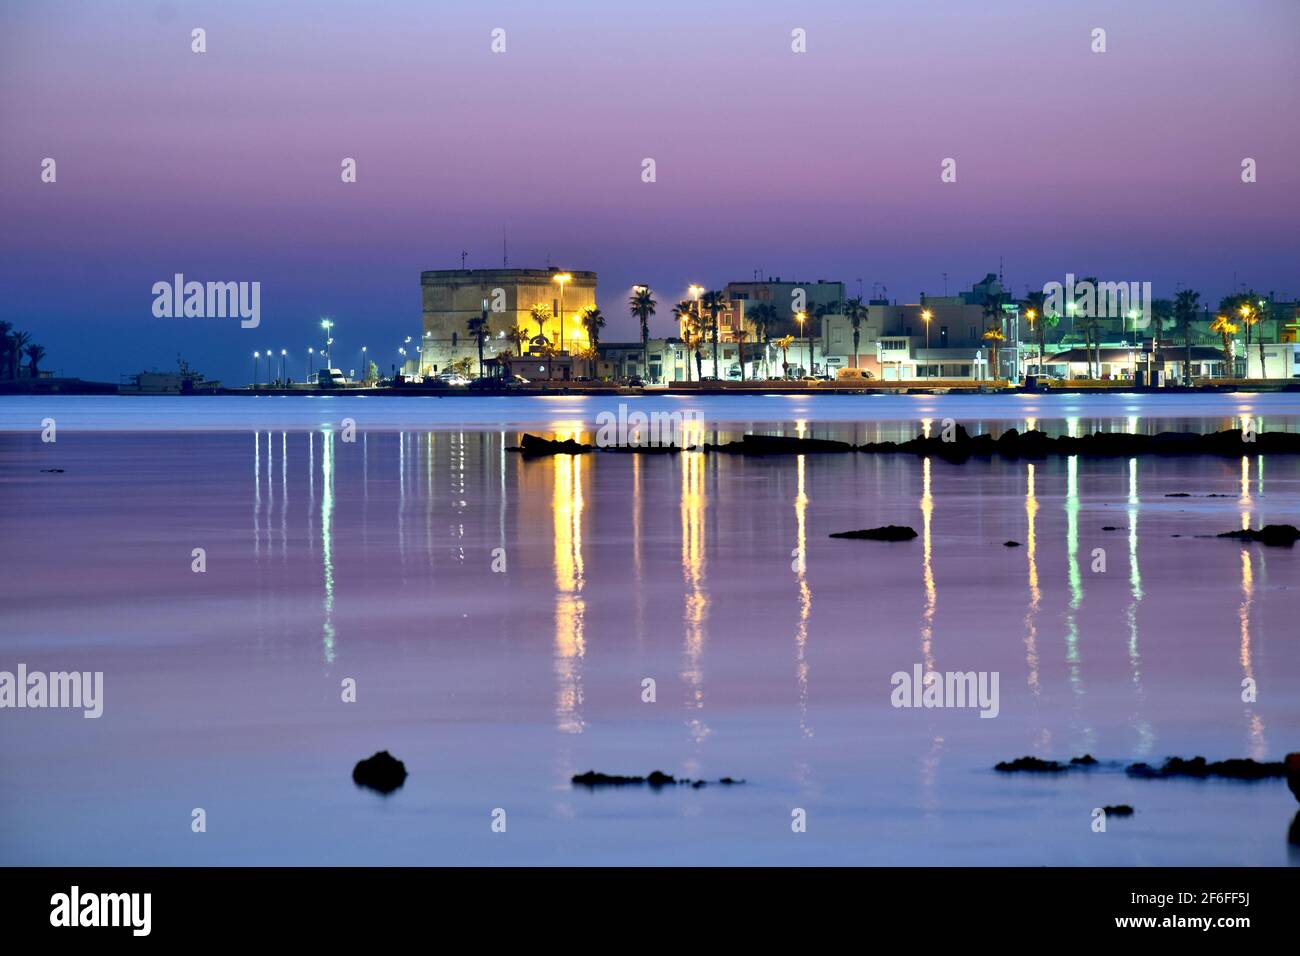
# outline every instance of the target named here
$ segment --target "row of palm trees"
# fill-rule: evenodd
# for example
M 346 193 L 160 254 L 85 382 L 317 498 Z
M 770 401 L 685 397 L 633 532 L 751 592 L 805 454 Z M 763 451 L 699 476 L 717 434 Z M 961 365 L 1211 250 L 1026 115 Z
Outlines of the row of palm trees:
M 19 373 L 20 363 L 23 356 L 27 358 L 30 377 L 34 379 L 39 378 L 39 364 L 47 354 L 44 347 L 34 343 L 29 333 L 15 330 L 11 322 L 0 321 L 0 380 L 17 380 Z

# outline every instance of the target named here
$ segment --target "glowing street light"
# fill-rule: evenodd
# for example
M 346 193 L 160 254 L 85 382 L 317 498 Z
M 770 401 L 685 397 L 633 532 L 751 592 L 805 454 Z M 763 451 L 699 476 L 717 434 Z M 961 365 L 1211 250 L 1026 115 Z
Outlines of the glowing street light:
M 254 362 L 253 389 L 257 387 L 258 367 L 260 356 L 260 352 L 254 350 L 253 356 Z
M 553 281 L 558 283 L 560 287 L 559 300 L 560 351 L 563 351 L 565 347 L 564 324 L 564 292 L 565 284 L 572 280 L 571 274 L 565 273 L 558 273 L 553 276 Z
M 800 327 L 800 337 L 804 337 L 804 324 L 807 318 L 807 312 L 801 311 L 795 315 Z M 811 340 L 807 339 L 808 361 L 808 365 L 806 371 L 806 375 L 812 375 L 812 355 Z
M 287 350 L 282 348 L 280 352 L 281 360 L 281 380 L 286 383 L 288 382 L 287 371 Z
M 335 324 L 329 319 L 323 319 L 320 326 L 325 330 L 326 342 L 326 348 L 325 350 L 327 367 L 332 368 L 332 350 L 330 347 L 333 340 L 330 336 L 330 331 Z
M 926 309 L 921 312 L 921 318 L 925 324 L 926 334 L 926 345 L 927 351 L 930 347 L 930 324 L 933 314 L 930 309 Z
M 1035 323 L 1037 316 L 1037 311 L 1031 308 L 1026 311 L 1026 317 L 1029 324 L 1031 335 L 1034 335 Z M 1042 358 L 1041 347 L 1038 354 L 1038 365 L 1039 371 L 1041 374 Z

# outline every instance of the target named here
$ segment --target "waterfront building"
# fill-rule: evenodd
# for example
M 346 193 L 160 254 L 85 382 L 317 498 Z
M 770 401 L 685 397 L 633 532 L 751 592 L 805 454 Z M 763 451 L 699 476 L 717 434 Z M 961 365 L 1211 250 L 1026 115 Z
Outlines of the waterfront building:
M 484 346 L 484 359 L 519 350 L 508 336 L 516 326 L 529 334 L 522 351 L 533 357 L 549 356 L 555 378 L 570 378 L 575 368 L 573 357 L 590 348 L 589 337 L 579 318 L 585 309 L 596 305 L 596 273 L 591 271 L 501 268 L 483 269 L 436 270 L 421 272 L 422 332 L 418 358 L 407 355 L 408 366 L 414 374 L 428 375 L 444 371 L 454 362 L 469 359 L 477 373 L 478 348 L 468 322 L 488 310 L 488 336 Z M 550 317 L 540 324 L 532 315 L 534 306 L 545 306 Z

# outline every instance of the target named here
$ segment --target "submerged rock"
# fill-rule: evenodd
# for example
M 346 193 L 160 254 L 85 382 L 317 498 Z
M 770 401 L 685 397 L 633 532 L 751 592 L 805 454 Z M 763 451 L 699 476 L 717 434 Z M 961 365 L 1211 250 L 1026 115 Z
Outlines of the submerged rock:
M 1108 817 L 1127 817 L 1133 815 L 1135 809 L 1130 805 L 1122 804 L 1120 805 L 1107 805 L 1102 807 L 1102 809 Z
M 393 757 L 386 751 L 380 751 L 368 758 L 358 762 L 354 768 L 352 778 L 357 785 L 367 787 L 384 794 L 391 793 L 402 786 L 407 776 L 407 772 L 403 762 Z
M 1287 783 L 1289 788 L 1295 797 L 1300 801 L 1300 753 L 1290 753 L 1285 756 L 1284 763 Z
M 1145 779 L 1168 778 L 1219 778 L 1243 780 L 1258 780 L 1282 777 L 1284 773 L 1283 762 L 1257 762 L 1250 758 L 1236 758 L 1208 763 L 1205 757 L 1198 756 L 1190 759 L 1171 757 L 1158 769 L 1141 762 L 1130 765 L 1125 771 L 1131 776 Z
M 659 770 L 652 771 L 648 776 L 631 776 L 606 774 L 590 770 L 586 773 L 573 775 L 571 779 L 572 785 L 585 787 L 592 789 L 599 787 L 614 787 L 647 785 L 655 789 L 670 786 L 685 785 L 697 790 L 707 785 L 708 781 L 702 780 L 678 779 Z M 717 783 L 729 785 L 743 783 L 743 780 L 736 780 L 730 777 L 723 777 Z
M 1021 433 L 1011 428 L 996 439 L 989 435 L 970 436 L 959 424 L 946 442 L 942 437 L 920 437 L 904 442 L 870 443 L 858 446 L 859 451 L 869 453 L 909 453 L 943 458 L 952 461 L 995 455 L 1011 458 L 1039 458 L 1054 455 L 1077 455 L 1087 457 L 1129 457 L 1141 454 L 1170 455 L 1209 455 L 1232 456 L 1268 454 L 1300 454 L 1300 434 L 1284 432 L 1257 433 L 1252 441 L 1244 441 L 1241 430 L 1235 429 L 1208 434 L 1173 432 L 1145 435 L 1120 432 L 1096 432 L 1088 435 L 1051 437 L 1034 429 Z
M 828 537 L 835 538 L 877 540 L 884 541 L 903 541 L 913 539 L 918 536 L 916 531 L 910 527 L 889 525 L 876 528 L 842 532 L 832 533 Z
M 1300 537 L 1300 529 L 1288 524 L 1271 524 L 1259 529 L 1244 529 L 1221 533 L 1216 537 L 1225 538 L 1233 538 L 1261 543 L 1268 546 L 1280 546 L 1291 547 Z
M 1024 756 L 1011 761 L 1004 761 L 995 765 L 994 769 L 1003 772 L 1029 772 L 1052 773 L 1063 772 L 1073 769 L 1097 765 L 1098 761 L 1088 753 L 1082 756 L 1071 758 L 1068 765 L 1054 760 L 1048 760 L 1032 756 Z
M 1003 761 L 995 765 L 994 770 L 1002 772 L 1045 772 L 1050 773 L 1063 772 L 1070 768 L 1053 760 L 1046 760 L 1031 756 L 1026 756 L 1010 761 Z
M 524 433 L 519 446 L 506 449 L 521 453 L 526 457 L 536 457 L 563 454 L 580 454 L 595 451 L 595 446 L 577 442 L 573 439 L 558 441 Z
M 1021 546 L 1020 542 L 1013 540 L 1008 540 L 1003 543 L 1004 547 L 1012 548 Z

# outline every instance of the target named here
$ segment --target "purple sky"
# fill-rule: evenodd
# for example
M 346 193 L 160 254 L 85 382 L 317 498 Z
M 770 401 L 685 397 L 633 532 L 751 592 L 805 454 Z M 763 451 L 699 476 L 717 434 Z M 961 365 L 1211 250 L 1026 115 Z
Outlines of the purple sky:
M 692 281 L 712 287 L 764 274 L 884 285 L 900 301 L 967 286 L 1002 261 L 1014 292 L 1073 273 L 1153 283 L 1158 296 L 1190 284 L 1214 302 L 1238 282 L 1300 296 L 1300 3 L 1295 0 L 878 0 L 688 3 L 672 0 L 638 8 L 600 2 L 281 4 L 34 2 L 0 8 L 0 317 L 28 329 L 50 350 L 47 367 L 102 380 L 185 355 L 214 377 L 247 382 L 253 349 L 291 349 L 298 374 L 323 312 L 337 319 L 336 354 L 390 354 L 420 326 L 419 270 L 437 268 L 500 266 L 504 230 L 512 265 L 597 270 L 610 339 L 633 336 L 624 301 L 633 282 L 650 282 L 662 303 L 656 331 L 669 331 L 670 307 Z M 178 271 L 198 280 L 260 280 L 263 320 L 257 331 L 220 319 L 154 319 L 150 286 Z M 342 157 L 358 159 L 358 183 L 339 182 Z M 207 29 L 208 53 L 190 53 L 190 29 Z M 57 159 L 58 183 L 40 182 L 40 161 Z M 940 183 L 942 158 L 956 158 L 958 182 Z M 790 30 L 806 29 L 808 53 L 791 53 Z M 492 28 L 506 29 L 507 53 L 489 52 Z M 1241 183 L 1240 162 L 1257 159 L 1258 183 Z M 1092 28 L 1107 30 L 1107 53 L 1090 52 Z M 641 182 L 642 158 L 656 159 L 657 183 Z

